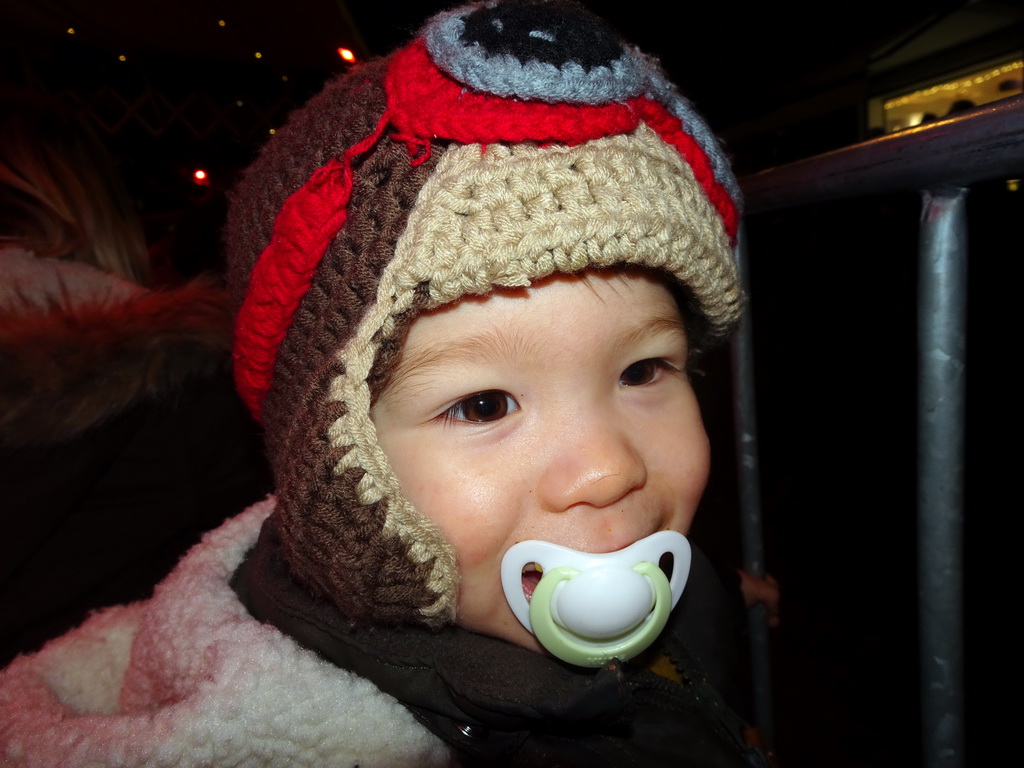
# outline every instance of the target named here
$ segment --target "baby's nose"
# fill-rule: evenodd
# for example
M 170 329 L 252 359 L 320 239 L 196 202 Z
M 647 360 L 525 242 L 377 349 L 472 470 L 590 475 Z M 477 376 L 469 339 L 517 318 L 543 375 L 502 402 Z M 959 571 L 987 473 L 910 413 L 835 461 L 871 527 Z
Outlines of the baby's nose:
M 583 504 L 599 508 L 610 506 L 647 482 L 647 470 L 645 461 L 627 433 L 621 427 L 596 421 L 581 429 L 563 434 L 542 475 L 538 490 L 540 501 L 547 510 L 559 512 Z

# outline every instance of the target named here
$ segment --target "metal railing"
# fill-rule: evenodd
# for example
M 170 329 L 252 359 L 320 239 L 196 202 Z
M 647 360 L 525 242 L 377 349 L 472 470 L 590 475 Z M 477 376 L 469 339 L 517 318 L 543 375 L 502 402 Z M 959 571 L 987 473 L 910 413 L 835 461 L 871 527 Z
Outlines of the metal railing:
M 919 254 L 918 313 L 917 497 L 920 689 L 924 765 L 928 768 L 963 768 L 964 758 L 963 587 L 962 555 L 967 261 L 965 196 L 972 183 L 1024 174 L 1024 97 L 1016 96 L 944 120 L 752 175 L 741 180 L 748 215 L 819 202 L 918 189 L 922 196 Z M 749 315 L 733 347 L 737 447 L 746 570 L 764 575 L 754 399 L 753 348 Z M 773 730 L 769 680 L 767 630 L 763 615 L 752 622 L 755 718 L 769 737 Z M 746 245 L 741 233 L 738 261 L 746 290 L 750 291 Z

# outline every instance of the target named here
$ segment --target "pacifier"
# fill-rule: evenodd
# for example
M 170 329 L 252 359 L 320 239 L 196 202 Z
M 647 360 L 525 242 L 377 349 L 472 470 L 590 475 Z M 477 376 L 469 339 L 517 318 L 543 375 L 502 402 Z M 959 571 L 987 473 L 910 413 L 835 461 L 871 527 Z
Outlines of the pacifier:
M 625 661 L 645 650 L 660 634 L 682 593 L 690 570 L 691 552 L 687 539 L 676 531 L 660 531 L 615 552 L 598 554 L 581 552 L 545 541 L 533 540 L 520 542 L 509 549 L 502 559 L 501 576 L 505 597 L 518 620 L 535 636 L 544 648 L 558 658 L 578 666 L 600 667 L 615 657 Z M 523 569 L 533 563 L 542 574 L 529 600 L 523 590 Z M 667 553 L 672 556 L 671 576 L 667 577 L 658 564 Z

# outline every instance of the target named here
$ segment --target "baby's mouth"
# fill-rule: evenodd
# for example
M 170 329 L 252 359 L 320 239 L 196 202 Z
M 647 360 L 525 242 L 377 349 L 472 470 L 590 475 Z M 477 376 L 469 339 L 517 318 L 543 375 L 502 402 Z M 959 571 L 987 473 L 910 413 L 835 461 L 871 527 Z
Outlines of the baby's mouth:
M 543 575 L 543 570 L 541 566 L 533 561 L 523 566 L 522 573 L 522 586 L 527 602 L 531 600 L 534 591 L 540 580 Z

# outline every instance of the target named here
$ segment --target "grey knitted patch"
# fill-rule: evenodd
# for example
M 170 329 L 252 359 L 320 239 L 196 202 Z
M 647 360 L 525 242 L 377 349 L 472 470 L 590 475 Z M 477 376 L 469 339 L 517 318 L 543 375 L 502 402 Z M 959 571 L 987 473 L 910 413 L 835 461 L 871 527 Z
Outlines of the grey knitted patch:
M 661 103 L 676 117 L 682 122 L 684 130 L 691 135 L 708 157 L 711 163 L 715 178 L 728 192 L 738 205 L 742 199 L 742 194 L 729 162 L 717 138 L 687 99 L 680 94 L 674 84 L 667 80 L 656 63 L 652 60 L 648 70 L 651 74 L 646 94 L 651 98 Z M 638 56 L 647 56 L 638 52 Z
M 648 62 L 634 50 L 624 47 L 622 56 L 606 65 L 586 69 L 578 63 L 570 61 L 559 66 L 534 59 L 524 62 L 510 54 L 489 55 L 483 47 L 476 43 L 466 44 L 463 38 L 465 24 L 464 19 L 473 9 L 465 8 L 436 16 L 422 32 L 430 55 L 438 66 L 457 80 L 474 89 L 508 98 L 513 97 L 550 103 L 602 104 L 622 101 L 640 95 L 649 81 Z M 536 37 L 548 37 L 551 31 L 537 30 Z

